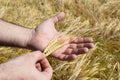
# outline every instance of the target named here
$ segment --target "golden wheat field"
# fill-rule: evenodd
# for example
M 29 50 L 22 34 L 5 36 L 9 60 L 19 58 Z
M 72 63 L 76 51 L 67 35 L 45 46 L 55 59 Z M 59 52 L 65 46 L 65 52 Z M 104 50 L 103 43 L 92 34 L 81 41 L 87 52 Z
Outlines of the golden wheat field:
M 0 0 L 0 18 L 6 21 L 29 28 L 34 28 L 43 21 L 51 16 L 52 16 L 57 13 L 63 11 L 66 15 L 65 19 L 56 24 L 56 29 L 60 32 L 69 36 L 90 37 L 94 38 L 95 48 L 91 50 L 86 54 L 82 55 L 81 55 L 75 60 L 70 62 L 60 61 L 56 59 L 52 58 L 48 56 L 49 61 L 51 64 L 54 70 L 52 80 L 120 80 L 120 0 Z M 6 47 L 0 46 L 0 63 L 6 62 L 8 60 L 14 57 L 18 56 L 22 54 L 30 51 L 30 50 L 18 48 Z M 62 45 L 63 45 L 63 41 L 61 44 L 59 40 L 53 40 L 50 45 L 46 48 L 44 53 L 49 54 L 50 54 L 56 50 Z

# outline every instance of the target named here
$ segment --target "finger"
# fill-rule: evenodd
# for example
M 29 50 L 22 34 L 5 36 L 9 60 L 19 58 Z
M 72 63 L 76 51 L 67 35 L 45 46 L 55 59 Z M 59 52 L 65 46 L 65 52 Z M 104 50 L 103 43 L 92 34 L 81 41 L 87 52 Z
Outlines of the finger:
M 77 54 L 75 55 L 83 54 L 88 52 L 88 48 L 80 48 L 76 49 L 73 49 L 72 54 Z
M 68 49 L 65 50 L 64 54 L 65 54 L 69 55 L 73 53 L 73 49 L 68 48 Z
M 64 55 L 59 58 L 65 61 L 69 61 L 73 60 L 77 58 L 77 55 L 73 54 L 69 55 Z
M 65 13 L 63 12 L 61 12 L 56 15 L 52 17 L 53 22 L 55 23 L 64 18 L 65 17 Z
M 94 46 L 94 44 L 92 43 L 80 43 L 78 44 L 69 44 L 69 47 L 68 48 L 74 49 L 78 48 L 82 48 L 87 47 L 89 49 L 93 48 Z
M 71 37 L 69 42 L 72 43 L 92 43 L 93 41 L 93 39 L 91 38 L 85 38 L 75 37 Z
M 59 52 L 61 54 L 65 52 L 68 47 L 68 45 L 66 45 L 57 50 L 52 54 L 50 55 L 54 57 L 59 55 Z
M 94 44 L 92 43 L 85 43 L 83 44 L 79 44 L 78 43 L 77 48 L 82 48 L 86 47 L 86 48 L 90 49 L 94 47 Z
M 43 73 L 49 77 L 50 79 L 52 76 L 53 71 L 51 66 L 46 58 L 40 61 L 42 69 L 42 73 Z
M 71 49 L 67 48 L 69 49 L 65 49 L 67 50 L 63 53 L 68 55 L 73 54 L 79 55 L 77 54 L 83 54 L 87 52 L 88 52 L 88 48 L 81 48 Z
M 40 62 L 37 62 L 36 64 L 36 68 L 41 72 L 42 70 Z
M 71 54 L 69 55 L 61 53 L 54 53 L 55 56 L 54 57 L 60 60 L 66 61 L 73 60 L 77 58 L 77 55 L 75 54 Z

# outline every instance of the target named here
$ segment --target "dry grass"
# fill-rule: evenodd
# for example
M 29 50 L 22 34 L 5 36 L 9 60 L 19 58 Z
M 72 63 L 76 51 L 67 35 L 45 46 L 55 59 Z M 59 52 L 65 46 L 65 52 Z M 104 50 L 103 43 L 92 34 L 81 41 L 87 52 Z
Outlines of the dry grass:
M 80 55 L 75 61 L 69 62 L 64 62 L 51 58 L 48 57 L 51 64 L 54 69 L 54 74 L 52 80 L 120 80 L 120 0 L 0 0 L 0 18 L 26 27 L 33 28 L 44 20 L 50 16 L 54 15 L 57 12 L 64 11 L 66 15 L 66 18 L 62 21 L 57 24 L 56 25 L 57 30 L 61 31 L 60 32 L 69 36 L 74 35 L 74 36 L 87 37 L 93 37 L 94 41 L 95 41 L 96 47 L 84 55 Z M 8 48 L 4 47 L 0 47 L 0 61 L 1 63 L 6 61 L 11 58 L 22 54 L 23 53 L 30 51 L 21 49 L 8 47 Z M 47 55 L 51 54 L 52 52 L 61 47 L 64 40 L 58 39 L 54 41 L 46 48 L 45 53 L 47 53 Z

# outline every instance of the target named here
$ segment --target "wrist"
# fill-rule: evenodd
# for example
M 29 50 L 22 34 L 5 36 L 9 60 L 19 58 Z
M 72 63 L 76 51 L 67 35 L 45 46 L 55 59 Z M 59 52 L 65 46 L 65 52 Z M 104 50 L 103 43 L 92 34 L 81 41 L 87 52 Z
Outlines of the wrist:
M 29 29 L 29 35 L 25 42 L 25 47 L 29 48 L 33 50 L 35 49 L 36 51 L 36 47 L 35 47 L 33 42 L 35 33 L 35 29 L 31 29 L 30 31 Z
M 30 48 L 30 45 L 29 44 L 31 43 L 31 39 L 32 39 L 34 33 L 34 29 L 26 29 L 24 32 L 24 41 L 21 41 L 21 42 L 23 46 L 23 47 Z
M 27 42 L 27 47 L 33 50 L 41 50 L 39 51 L 43 52 L 45 47 L 44 46 L 45 42 L 44 44 L 44 39 L 43 38 L 44 36 L 41 32 L 38 36 L 38 33 L 34 28 L 31 32 L 30 37 L 29 35 L 29 40 Z

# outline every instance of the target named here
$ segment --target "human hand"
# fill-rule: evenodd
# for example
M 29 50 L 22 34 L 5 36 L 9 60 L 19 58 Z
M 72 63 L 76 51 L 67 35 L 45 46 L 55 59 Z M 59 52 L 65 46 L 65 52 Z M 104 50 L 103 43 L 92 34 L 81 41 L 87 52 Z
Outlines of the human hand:
M 62 19 L 63 19 L 65 15 L 64 12 L 62 12 L 48 19 L 36 27 L 32 35 L 33 35 L 33 36 L 29 42 L 28 45 L 29 45 L 38 50 L 44 51 L 44 50 L 47 46 L 50 41 L 56 36 L 59 34 L 60 34 L 55 28 L 55 23 L 56 23 Z M 52 56 L 61 60 L 72 60 L 76 58 L 79 52 L 79 54 L 80 54 L 88 52 L 88 49 L 90 49 L 94 47 L 93 41 L 92 38 L 86 38 L 74 37 L 69 38 L 71 39 L 67 42 L 69 43 L 53 53 Z M 72 39 L 74 40 L 70 41 Z
M 93 40 L 92 38 L 88 38 L 74 37 L 69 37 L 71 38 L 66 37 L 62 37 L 61 40 L 63 40 L 67 39 L 67 41 L 65 41 L 65 45 L 59 49 L 57 50 L 52 54 L 50 55 L 61 60 L 70 61 L 68 60 L 73 60 L 77 58 L 77 55 L 87 53 L 89 50 L 90 49 L 94 47 Z
M 18 57 L 7 62 L 0 65 L 0 80 L 50 80 L 52 76 L 52 69 L 49 63 L 42 53 L 40 51 L 37 51 L 29 53 L 23 55 L 23 56 Z
M 62 12 L 46 20 L 42 23 L 37 26 L 34 30 L 32 34 L 32 38 L 31 39 L 28 43 L 29 46 L 35 49 L 42 51 L 44 51 L 44 50 L 48 44 L 53 38 L 59 34 L 59 33 L 55 28 L 55 23 L 56 23 L 60 20 L 64 18 L 64 13 Z

